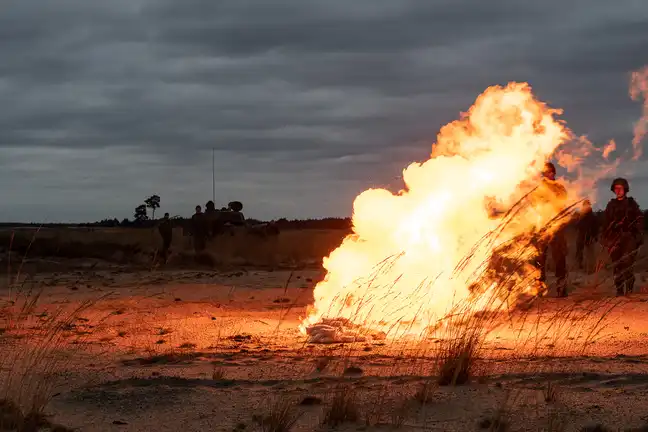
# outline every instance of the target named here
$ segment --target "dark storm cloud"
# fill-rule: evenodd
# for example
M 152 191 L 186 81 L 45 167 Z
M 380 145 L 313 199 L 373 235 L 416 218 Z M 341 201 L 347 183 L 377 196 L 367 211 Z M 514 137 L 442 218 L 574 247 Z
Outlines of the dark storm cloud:
M 627 97 L 629 72 L 648 62 L 648 4 L 643 1 L 592 0 L 528 2 L 513 0 L 478 1 L 306 0 L 255 1 L 235 0 L 114 0 L 0 1 L 0 101 L 0 180 L 13 204 L 0 206 L 0 219 L 71 219 L 127 216 L 146 194 L 159 193 L 171 213 L 182 213 L 211 196 L 211 148 L 215 148 L 219 200 L 242 199 L 253 216 L 265 217 L 348 214 L 353 196 L 368 186 L 401 187 L 395 179 L 410 161 L 426 158 L 440 125 L 455 119 L 487 86 L 515 80 L 529 81 L 540 98 L 563 109 L 571 129 L 601 141 L 613 138 L 626 149 L 641 109 Z

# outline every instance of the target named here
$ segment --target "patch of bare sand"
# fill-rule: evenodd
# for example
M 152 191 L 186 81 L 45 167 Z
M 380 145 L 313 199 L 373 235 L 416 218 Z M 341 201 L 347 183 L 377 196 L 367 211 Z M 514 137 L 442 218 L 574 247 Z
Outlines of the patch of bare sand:
M 297 328 L 308 304 L 312 303 L 312 287 L 322 275 L 320 271 L 285 272 L 103 272 L 84 272 L 57 274 L 58 283 L 53 284 L 51 278 L 33 281 L 34 289 L 45 286 L 38 313 L 61 307 L 73 307 L 83 300 L 105 296 L 86 311 L 68 330 L 70 343 L 56 348 L 66 354 L 52 377 L 54 396 L 45 409 L 55 422 L 84 430 L 174 431 L 255 429 L 254 415 L 263 415 L 277 398 L 287 398 L 300 416 L 293 431 L 325 430 L 321 423 L 337 390 L 353 391 L 359 417 L 355 422 L 338 426 L 338 430 L 390 430 L 402 422 L 402 430 L 472 430 L 504 406 L 511 430 L 547 430 L 549 422 L 565 422 L 574 430 L 585 424 L 602 423 L 619 427 L 636 427 L 643 423 L 645 394 L 648 390 L 648 297 L 641 293 L 622 300 L 609 311 L 604 330 L 594 337 L 576 334 L 559 341 L 541 330 L 575 307 L 587 308 L 592 301 L 612 295 L 611 283 L 598 275 L 576 277 L 571 299 L 545 298 L 521 320 L 510 320 L 490 334 L 483 347 L 480 374 L 471 385 L 456 387 L 434 387 L 428 404 L 420 404 L 413 396 L 435 371 L 433 350 L 443 342 L 433 339 L 420 343 L 377 341 L 327 345 L 309 344 Z M 17 339 L 3 337 L 3 352 L 22 349 L 31 342 L 28 333 Z M 528 338 L 535 349 L 520 347 L 521 334 Z M 556 390 L 555 400 L 545 401 L 548 386 Z M 584 325 L 565 316 L 566 326 Z M 307 397 L 322 403 L 299 405 Z M 2 373 L 12 373 L 5 364 Z M 82 340 L 73 338 L 86 331 Z

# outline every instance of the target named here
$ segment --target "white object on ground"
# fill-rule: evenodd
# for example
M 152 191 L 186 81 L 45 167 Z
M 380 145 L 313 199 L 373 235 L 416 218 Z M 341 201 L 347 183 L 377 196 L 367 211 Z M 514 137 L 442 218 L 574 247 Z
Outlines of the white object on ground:
M 339 343 L 366 342 L 376 339 L 384 339 L 383 335 L 370 334 L 369 331 L 351 323 L 347 319 L 341 318 L 323 318 L 320 323 L 309 326 L 305 331 L 309 337 L 308 343 L 320 343 L 324 344 Z

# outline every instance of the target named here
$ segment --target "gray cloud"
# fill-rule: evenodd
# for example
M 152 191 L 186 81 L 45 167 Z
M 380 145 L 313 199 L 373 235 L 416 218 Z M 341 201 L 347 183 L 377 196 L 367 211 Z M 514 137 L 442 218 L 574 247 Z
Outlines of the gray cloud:
M 291 0 L 269 2 L 237 0 L 115 0 L 111 1 L 59 0 L 54 3 L 0 1 L 0 47 L 3 57 L 0 66 L 0 182 L 3 186 L 0 220 L 73 220 L 128 216 L 145 195 L 161 194 L 164 210 L 185 214 L 211 196 L 211 148 L 217 149 L 218 200 L 242 199 L 251 217 L 348 215 L 354 195 L 370 186 L 401 186 L 394 180 L 409 162 L 425 158 L 440 126 L 456 118 L 487 86 L 515 80 L 529 81 L 540 98 L 565 110 L 565 118 L 571 128 L 598 141 L 613 138 L 626 149 L 641 108 L 627 97 L 628 73 L 648 62 L 648 6 L 645 2 L 593 0 L 522 2 L 515 0 L 473 1 L 359 0 L 355 2 Z M 639 199 L 648 202 L 648 192 L 634 189 Z

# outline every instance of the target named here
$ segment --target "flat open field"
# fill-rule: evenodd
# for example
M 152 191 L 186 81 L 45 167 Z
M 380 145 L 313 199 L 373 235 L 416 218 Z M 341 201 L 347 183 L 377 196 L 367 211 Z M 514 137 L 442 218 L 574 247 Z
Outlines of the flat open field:
M 606 268 L 595 274 L 571 273 L 572 294 L 568 299 L 541 298 L 528 309 L 494 319 L 500 325 L 484 336 L 470 383 L 454 386 L 438 386 L 439 361 L 448 342 L 442 334 L 420 341 L 374 339 L 346 344 L 310 344 L 298 327 L 313 299 L 313 286 L 325 275 L 318 263 L 343 238 L 344 232 L 298 231 L 281 233 L 278 237 L 253 240 L 238 234 L 209 248 L 217 263 L 210 266 L 177 259 L 164 269 L 150 264 L 157 239 L 152 232 L 106 230 L 99 232 L 40 232 L 34 246 L 47 236 L 66 246 L 82 244 L 89 250 L 116 244 L 138 244 L 139 261 L 130 264 L 125 251 L 118 259 L 90 258 L 34 248 L 26 263 L 5 252 L 2 268 L 10 268 L 0 291 L 1 390 L 28 411 L 32 404 L 42 408 L 48 422 L 83 431 L 217 431 L 268 430 L 268 415 L 284 412 L 297 419 L 291 431 L 338 430 L 468 431 L 473 430 L 579 430 L 586 425 L 605 424 L 611 430 L 644 430 L 648 385 L 648 293 L 648 273 L 642 261 L 637 282 L 642 292 L 617 300 Z M 189 254 L 182 238 L 177 236 L 176 255 Z M 24 267 L 16 283 L 9 284 L 21 263 Z M 37 293 L 42 293 L 35 304 L 24 304 Z

